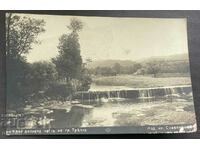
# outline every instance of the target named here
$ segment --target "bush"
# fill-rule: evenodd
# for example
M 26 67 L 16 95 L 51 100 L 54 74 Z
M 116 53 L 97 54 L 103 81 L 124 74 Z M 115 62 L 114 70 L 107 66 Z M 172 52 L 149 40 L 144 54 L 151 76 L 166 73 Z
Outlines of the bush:
M 61 100 L 65 101 L 63 100 L 68 100 L 74 92 L 72 85 L 69 83 L 54 83 L 52 84 L 51 84 L 45 93 L 45 95 L 51 98 L 52 99 Z

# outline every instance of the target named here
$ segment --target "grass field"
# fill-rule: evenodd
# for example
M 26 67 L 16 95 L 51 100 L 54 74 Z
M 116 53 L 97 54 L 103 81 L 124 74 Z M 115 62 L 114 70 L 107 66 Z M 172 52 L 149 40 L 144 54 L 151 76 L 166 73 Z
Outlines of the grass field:
M 173 86 L 182 85 L 190 85 L 191 83 L 190 77 L 188 76 L 180 76 L 172 77 L 174 76 L 168 77 L 157 77 L 155 78 L 151 76 L 147 76 L 129 75 L 119 75 L 115 76 L 94 76 L 93 79 L 93 84 L 97 85 L 98 86 L 125 86 L 135 88 L 155 87 Z

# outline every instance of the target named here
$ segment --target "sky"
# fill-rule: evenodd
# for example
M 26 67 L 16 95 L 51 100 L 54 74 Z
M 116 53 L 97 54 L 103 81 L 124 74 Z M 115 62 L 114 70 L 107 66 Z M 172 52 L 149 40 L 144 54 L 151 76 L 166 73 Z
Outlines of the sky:
M 58 55 L 58 50 L 57 48 L 60 36 L 70 32 L 67 27 L 69 24 L 71 18 L 76 18 L 82 21 L 84 24 L 83 30 L 80 33 L 80 37 L 81 55 L 84 60 L 88 58 L 95 60 L 113 59 L 128 60 L 133 60 L 133 61 L 145 58 L 159 56 L 165 56 L 177 54 L 188 53 L 187 34 L 187 23 L 185 18 L 169 19 L 159 18 L 130 18 L 108 17 L 91 17 L 69 16 L 47 15 L 36 15 L 26 14 L 26 16 L 38 19 L 43 19 L 46 23 L 45 27 L 46 31 L 38 36 L 38 38 L 42 43 L 39 45 L 33 45 L 33 48 L 27 56 L 27 60 L 30 62 L 41 61 L 47 61 L 54 57 Z M 25 14 L 17 14 L 23 16 Z

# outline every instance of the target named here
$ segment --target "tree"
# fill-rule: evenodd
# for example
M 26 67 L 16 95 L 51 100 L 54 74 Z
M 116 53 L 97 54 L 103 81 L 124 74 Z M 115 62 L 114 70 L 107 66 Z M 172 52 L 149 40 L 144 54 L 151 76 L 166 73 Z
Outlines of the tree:
M 115 63 L 113 67 L 112 66 L 113 71 L 117 74 L 120 74 L 121 72 L 121 68 L 122 68 L 120 64 L 119 63 Z
M 69 27 L 68 25 L 68 29 L 72 32 L 69 34 L 64 34 L 60 37 L 59 42 L 58 48 L 59 50 L 59 55 L 51 61 L 53 61 L 53 62 L 56 66 L 58 73 L 60 77 L 61 78 L 66 80 L 69 81 L 72 79 L 76 79 L 80 78 L 80 74 L 82 65 L 82 59 L 80 53 L 79 35 L 78 34 L 82 29 L 83 28 L 83 24 L 81 21 L 74 18 L 71 21 Z
M 97 67 L 94 72 L 96 76 L 97 75 L 108 76 L 116 76 L 117 72 L 113 69 L 110 67 Z
M 86 63 L 85 65 L 82 61 L 82 58 L 80 54 L 79 33 L 82 29 L 83 27 L 83 23 L 75 18 L 71 19 L 70 25 L 66 27 L 71 31 L 69 34 L 64 34 L 60 37 L 59 42 L 58 48 L 59 50 L 59 55 L 55 58 L 52 59 L 52 61 L 56 66 L 57 71 L 60 79 L 62 80 L 60 81 L 65 81 L 64 84 L 66 84 L 66 88 L 68 88 L 68 91 L 72 91 L 63 97 L 67 98 L 66 97 L 67 95 L 79 90 L 83 90 L 85 91 L 89 89 L 91 83 L 91 79 L 90 75 L 88 71 L 85 67 Z
M 7 58 L 6 63 L 6 72 L 7 70 L 6 81 L 7 99 L 7 106 L 10 107 L 15 107 L 23 105 L 26 97 L 28 96 L 30 92 L 28 87 L 29 87 L 30 84 L 28 80 L 27 79 L 27 75 L 29 72 L 29 66 L 24 59 L 9 59 L 9 62 Z
M 51 84 L 57 80 L 57 72 L 54 64 L 53 63 L 43 62 L 36 62 L 32 64 L 30 64 L 30 70 L 27 78 L 31 84 L 31 88 L 34 92 L 38 93 L 36 92 L 42 91 L 48 89 Z
M 79 80 L 79 81 L 81 85 L 78 87 L 78 91 L 85 91 L 89 90 L 90 86 L 92 82 L 91 76 L 89 72 L 89 70 L 84 67 L 83 66 L 81 72 L 81 76 Z
M 45 31 L 44 28 L 45 23 L 43 20 L 35 19 L 27 17 L 23 17 L 9 13 L 7 13 L 6 16 L 6 60 L 7 82 L 7 98 L 9 106 L 10 106 L 10 104 L 14 105 L 24 103 L 25 96 L 26 97 L 29 93 L 29 91 L 27 87 L 29 85 L 29 81 L 27 79 L 27 75 L 30 70 L 29 65 L 26 61 L 26 54 L 32 49 L 32 45 L 38 43 L 37 36 L 41 33 Z
M 161 69 L 162 62 L 160 61 L 152 60 L 154 61 L 151 61 L 146 64 L 147 70 L 147 71 L 149 74 L 153 74 L 154 79 L 155 78 Z
M 26 80 L 24 81 L 28 81 L 29 85 L 25 86 L 28 91 L 29 91 L 29 95 L 27 95 L 27 101 L 33 103 L 33 102 L 36 103 L 40 102 L 46 99 L 48 95 L 44 94 L 48 91 L 48 89 L 54 85 L 55 85 L 57 78 L 57 72 L 53 63 L 51 63 L 43 61 L 44 62 L 37 62 L 30 64 L 29 65 L 29 71 L 26 76 Z
M 44 27 L 45 23 L 44 20 L 37 19 L 26 17 L 21 17 L 17 15 L 13 15 L 12 13 L 7 13 L 6 16 L 6 51 L 7 57 L 19 58 L 26 54 L 32 49 L 32 45 L 35 43 L 39 43 L 38 39 L 37 41 L 37 36 L 41 33 L 45 31 Z

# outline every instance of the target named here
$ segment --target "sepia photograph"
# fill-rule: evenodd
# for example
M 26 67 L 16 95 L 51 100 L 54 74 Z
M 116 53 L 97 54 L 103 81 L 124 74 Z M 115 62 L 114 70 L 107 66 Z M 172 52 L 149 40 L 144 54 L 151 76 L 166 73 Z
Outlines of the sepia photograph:
M 176 132 L 181 133 L 197 131 L 192 88 L 188 47 L 187 22 L 187 18 L 152 18 L 81 16 L 59 15 L 30 14 L 20 13 L 6 13 L 6 100 L 7 126 L 6 134 L 10 135 L 32 130 L 58 129 L 65 129 L 65 133 L 82 133 L 87 134 L 91 128 L 93 134 L 97 128 L 104 128 L 102 133 L 117 132 L 112 130 L 113 127 L 130 128 L 130 133 L 171 133 Z M 120 133 L 124 133 L 121 129 Z

